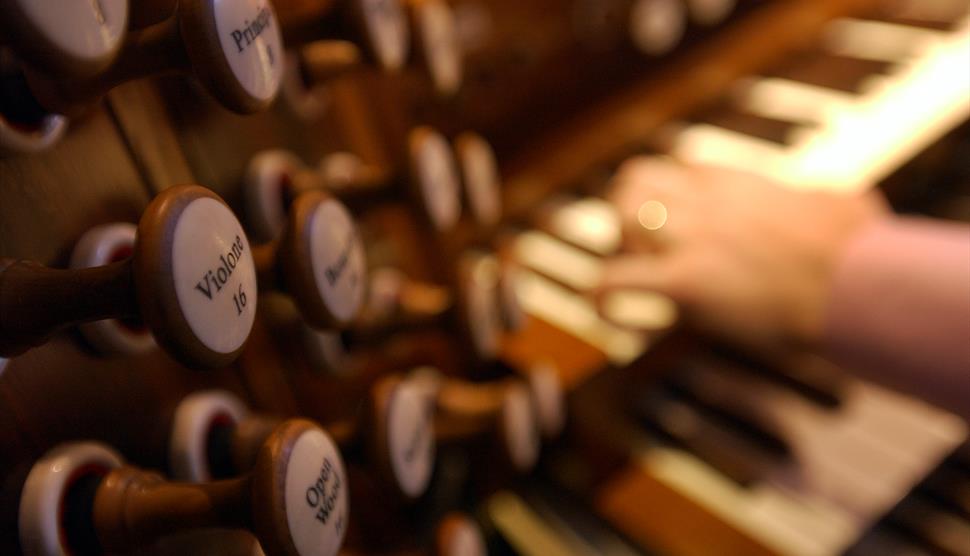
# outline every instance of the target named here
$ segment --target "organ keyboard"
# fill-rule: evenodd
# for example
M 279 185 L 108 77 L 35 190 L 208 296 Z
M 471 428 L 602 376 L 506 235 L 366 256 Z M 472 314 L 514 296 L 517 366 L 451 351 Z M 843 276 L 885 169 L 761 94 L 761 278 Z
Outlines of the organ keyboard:
M 599 282 L 602 258 L 621 252 L 620 219 L 599 195 L 606 180 L 600 168 L 644 148 L 686 160 L 754 171 L 796 187 L 823 187 L 855 191 L 877 184 L 968 118 L 970 33 L 965 6 L 904 17 L 878 7 L 822 24 L 815 42 L 800 46 L 789 58 L 734 78 L 719 101 L 705 103 L 695 114 L 662 114 L 655 87 L 644 86 L 641 99 L 630 94 L 589 118 L 580 116 L 585 132 L 563 132 L 535 158 L 526 158 L 510 181 L 520 189 L 510 192 L 509 205 L 524 203 L 534 191 L 566 186 L 527 218 L 531 228 L 517 232 L 514 253 L 525 270 L 517 284 L 525 310 L 602 354 L 572 365 L 577 384 L 593 374 L 592 385 L 580 387 L 574 413 L 595 448 L 612 454 L 586 458 L 593 467 L 602 459 L 623 461 L 589 484 L 564 473 L 559 478 L 634 541 L 678 553 L 706 553 L 713 542 L 724 543 L 722 553 L 835 554 L 848 550 L 860 554 L 901 553 L 927 541 L 931 553 L 965 554 L 967 544 L 957 540 L 967 523 L 952 514 L 952 503 L 903 498 L 967 438 L 967 426 L 958 418 L 865 382 L 839 377 L 838 391 L 819 398 L 799 380 L 779 382 L 778 370 L 751 374 L 749 361 L 691 354 L 697 344 L 689 343 L 663 369 L 668 340 L 663 340 L 677 320 L 671 303 L 659 296 L 638 294 L 635 328 L 652 332 L 634 332 L 600 316 L 585 293 Z M 694 527 L 712 527 L 709 538 L 691 539 L 687 529 L 661 513 L 676 514 Z M 637 368 L 606 379 L 593 370 L 606 363 Z M 572 157 L 587 148 L 587 156 L 554 165 L 541 157 Z M 959 488 L 968 478 L 951 474 L 948 488 Z M 866 530 L 887 513 L 889 524 Z M 656 384 L 656 375 L 671 377 Z M 619 409 L 615 400 L 629 398 Z
M 847 92 L 797 79 L 797 70 L 790 73 L 794 78 L 779 76 L 749 78 L 740 83 L 732 101 L 737 112 L 770 118 L 790 125 L 784 137 L 771 138 L 713 122 L 688 124 L 678 133 L 670 152 L 685 160 L 751 169 L 794 186 L 858 190 L 883 180 L 914 155 L 922 151 L 966 119 L 970 109 L 965 102 L 970 90 L 960 71 L 970 63 L 970 19 L 962 18 L 943 30 L 894 23 L 849 18 L 833 21 L 823 32 L 820 60 L 815 64 L 825 72 L 827 55 L 840 56 L 853 60 L 878 62 L 856 73 L 859 90 Z M 813 53 L 796 63 L 811 65 Z M 892 51 L 881 51 L 877 45 L 892 45 Z

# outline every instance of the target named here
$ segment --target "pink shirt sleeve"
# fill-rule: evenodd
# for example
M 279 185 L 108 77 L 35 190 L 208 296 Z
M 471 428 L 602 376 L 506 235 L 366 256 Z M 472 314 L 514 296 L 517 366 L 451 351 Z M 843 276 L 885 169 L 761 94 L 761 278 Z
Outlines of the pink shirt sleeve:
M 826 344 L 833 361 L 858 374 L 892 388 L 913 394 L 970 419 L 970 226 L 915 218 L 890 218 L 865 228 L 847 245 L 837 268 L 829 302 L 826 335 Z

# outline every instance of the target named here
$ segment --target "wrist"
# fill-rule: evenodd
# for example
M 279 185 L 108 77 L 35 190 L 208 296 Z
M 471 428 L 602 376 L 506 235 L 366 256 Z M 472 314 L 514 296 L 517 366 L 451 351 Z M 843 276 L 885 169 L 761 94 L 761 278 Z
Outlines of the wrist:
M 828 332 L 833 300 L 847 272 L 850 274 L 854 271 L 845 268 L 852 265 L 851 260 L 857 257 L 856 253 L 875 238 L 883 236 L 896 225 L 897 217 L 890 213 L 872 214 L 853 222 L 846 222 L 837 233 L 833 233 L 818 251 L 815 268 L 806 270 L 805 289 L 798 298 L 804 302 L 796 313 L 792 329 L 795 344 L 800 347 L 818 350 L 824 346 Z

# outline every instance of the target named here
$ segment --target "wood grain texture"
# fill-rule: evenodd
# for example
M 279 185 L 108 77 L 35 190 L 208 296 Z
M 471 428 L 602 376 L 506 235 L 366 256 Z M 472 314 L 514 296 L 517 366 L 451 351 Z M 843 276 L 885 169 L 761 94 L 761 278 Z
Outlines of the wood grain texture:
M 175 132 L 165 104 L 152 81 L 135 81 L 115 88 L 107 97 L 107 104 L 130 151 L 134 162 L 153 193 L 157 194 L 171 185 L 196 183 Z
M 192 174 L 200 183 L 214 190 L 230 204 L 245 223 L 242 199 L 241 184 L 247 164 L 256 153 L 271 148 L 282 148 L 292 151 L 308 164 L 315 165 L 323 154 L 342 147 L 339 136 L 328 133 L 332 112 L 328 112 L 324 120 L 305 125 L 281 98 L 266 112 L 243 117 L 224 109 L 192 83 L 182 79 L 162 79 L 159 84 L 176 136 Z
M 0 256 L 11 258 L 26 258 L 55 266 L 63 266 L 77 238 L 93 225 L 115 221 L 136 222 L 149 199 L 149 195 L 122 139 L 107 112 L 99 107 L 73 121 L 67 135 L 56 148 L 39 154 L 0 159 Z

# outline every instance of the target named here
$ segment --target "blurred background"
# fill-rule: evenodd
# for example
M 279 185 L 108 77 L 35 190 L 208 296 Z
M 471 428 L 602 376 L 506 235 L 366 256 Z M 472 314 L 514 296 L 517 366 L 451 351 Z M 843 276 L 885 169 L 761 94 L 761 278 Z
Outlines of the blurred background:
M 281 197 L 284 209 L 302 188 L 324 187 L 345 202 L 357 223 L 370 275 L 361 317 L 341 330 L 306 332 L 292 300 L 261 294 L 254 330 L 240 359 L 223 370 L 193 371 L 155 347 L 109 356 L 75 328 L 0 364 L 0 553 L 25 551 L 18 527 L 22 488 L 29 469 L 47 450 L 69 440 L 90 439 L 108 444 L 136 464 L 173 475 L 166 454 L 171 414 L 185 395 L 211 389 L 230 391 L 254 411 L 281 417 L 305 415 L 327 424 L 360 413 L 379 378 L 428 369 L 472 389 L 449 410 L 462 416 L 486 398 L 483 422 L 451 433 L 446 418 L 435 418 L 438 448 L 428 492 L 411 504 L 392 503 L 369 468 L 351 472 L 351 527 L 344 544 L 347 554 L 432 554 L 443 515 L 461 510 L 491 554 L 533 555 L 970 555 L 970 451 L 964 419 L 916 398 L 854 377 L 820 357 L 770 361 L 680 323 L 677 304 L 660 294 L 634 293 L 610 315 L 601 314 L 591 297 L 607 259 L 624 252 L 623 224 L 606 195 L 617 166 L 633 155 L 669 156 L 761 174 L 795 190 L 882 191 L 895 212 L 970 223 L 970 7 L 965 0 L 416 0 L 369 3 L 349 0 L 272 0 L 287 62 L 278 96 L 259 113 L 239 115 L 220 98 L 217 71 L 145 52 L 129 63 L 141 69 L 103 87 L 104 96 L 73 91 L 70 103 L 51 102 L 41 78 L 67 82 L 110 81 L 102 68 L 66 78 L 39 36 L 0 25 L 0 256 L 66 267 L 79 236 L 96 223 L 135 222 L 151 197 L 174 184 L 199 183 L 224 197 L 256 244 L 278 232 L 262 195 Z M 418 129 L 442 137 L 454 151 L 462 214 L 444 228 L 435 220 L 442 176 L 426 185 Z M 406 53 L 389 63 L 380 38 L 361 31 L 366 10 L 396 10 L 409 29 Z M 503 429 L 484 389 L 512 379 L 529 387 L 532 416 Z M 173 21 L 192 2 L 156 0 L 129 7 L 126 36 Z M 232 545 L 223 541 L 150 545 L 142 553 L 220 553 Z M 515 463 L 515 431 L 528 429 L 541 445 L 535 462 Z M 21 26 L 22 2 L 0 2 L 0 15 Z M 271 150 L 285 169 L 254 162 Z

